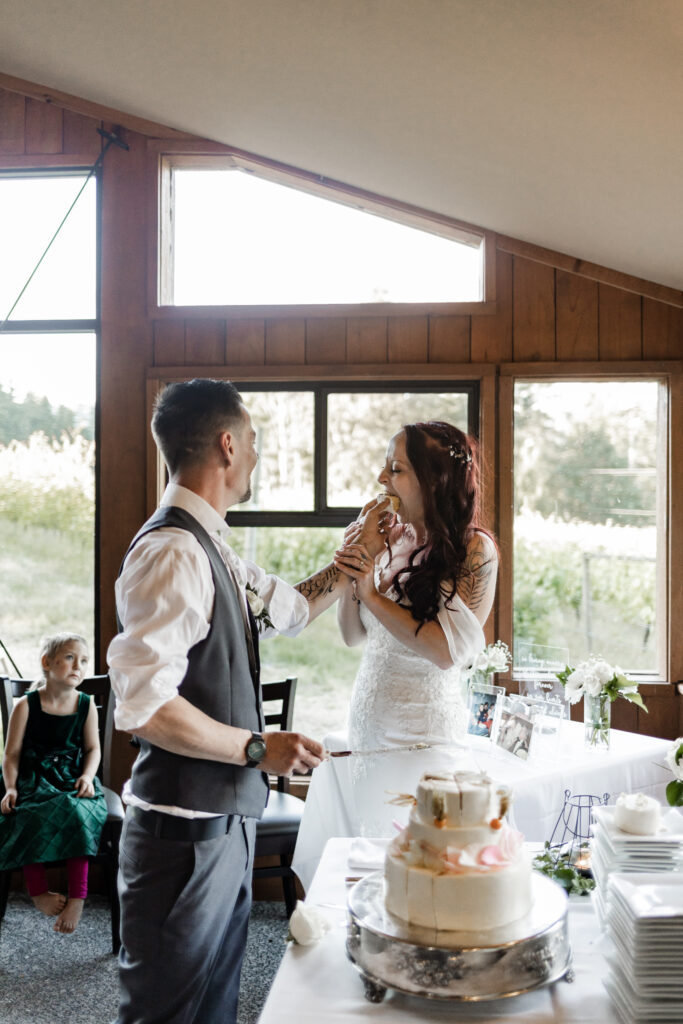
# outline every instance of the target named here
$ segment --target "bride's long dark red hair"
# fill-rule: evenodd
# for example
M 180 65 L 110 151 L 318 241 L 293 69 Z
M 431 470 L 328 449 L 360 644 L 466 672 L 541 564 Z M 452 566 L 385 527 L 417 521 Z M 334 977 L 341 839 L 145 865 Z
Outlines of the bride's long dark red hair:
M 442 594 L 448 606 L 456 594 L 458 583 L 464 572 L 468 544 L 476 531 L 492 536 L 480 523 L 480 472 L 477 441 L 452 425 L 438 420 L 404 425 L 406 455 L 418 479 L 423 502 L 426 533 L 425 543 L 412 552 L 408 564 L 397 571 L 391 582 L 400 603 L 408 605 L 415 620 L 421 625 L 436 618 Z

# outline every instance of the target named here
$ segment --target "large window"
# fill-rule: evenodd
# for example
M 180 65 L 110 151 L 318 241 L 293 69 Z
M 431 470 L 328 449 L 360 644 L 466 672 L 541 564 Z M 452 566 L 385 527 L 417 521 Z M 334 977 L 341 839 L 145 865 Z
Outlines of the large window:
M 0 546 L 2 569 L 0 576 L 1 640 L 0 667 L 33 678 L 40 673 L 37 654 L 41 634 L 69 629 L 82 633 L 94 648 L 95 624 L 95 422 L 97 298 L 96 276 L 96 180 L 80 172 L 23 175 L 0 174 L 0 321 Z M 84 190 L 35 273 L 31 274 L 82 186 Z
M 470 383 L 450 385 L 389 384 L 380 391 L 376 384 L 363 387 L 323 384 L 291 389 L 268 389 L 261 385 L 239 385 L 257 432 L 260 456 L 250 504 L 233 507 L 228 515 L 237 551 L 294 584 L 329 563 L 341 540 L 344 526 L 356 515 L 359 508 L 381 490 L 376 477 L 384 465 L 387 441 L 405 423 L 429 419 L 449 420 L 465 431 L 475 432 L 478 415 L 478 386 Z M 336 622 L 334 607 L 321 616 L 297 638 L 277 637 L 262 643 L 263 681 L 294 675 L 299 678 L 295 710 L 295 727 L 317 737 L 345 726 L 349 697 L 362 650 L 344 646 Z
M 664 539 L 660 513 L 665 506 L 666 431 L 662 387 L 656 380 L 564 381 L 556 382 L 516 381 L 514 399 L 514 629 L 515 665 L 518 672 L 543 661 L 550 648 L 550 661 L 565 654 L 571 665 L 593 653 L 628 671 L 655 678 L 665 674 L 658 625 L 666 612 L 660 602 Z
M 309 175 L 289 174 L 237 158 L 207 158 L 169 157 L 162 163 L 160 305 L 300 305 L 481 302 L 484 297 L 484 237 L 444 217 L 412 212 L 386 201 L 374 201 L 336 183 L 326 183 Z

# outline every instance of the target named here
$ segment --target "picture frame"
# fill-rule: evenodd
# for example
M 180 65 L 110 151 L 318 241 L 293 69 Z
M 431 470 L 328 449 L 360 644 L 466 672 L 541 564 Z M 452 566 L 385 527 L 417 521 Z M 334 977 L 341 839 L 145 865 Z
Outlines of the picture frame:
M 499 701 L 507 694 L 505 688 L 486 683 L 476 683 L 472 682 L 469 686 L 467 707 L 468 715 L 467 734 L 491 739 L 496 724 Z
M 523 760 L 528 760 L 531 755 L 532 745 L 534 737 L 535 725 L 534 718 L 520 710 L 516 710 L 501 707 L 499 714 L 494 741 L 495 745 L 509 754 Z
M 562 671 L 569 662 L 569 648 L 535 644 L 528 641 L 518 641 L 516 646 L 515 669 L 514 675 L 520 695 L 564 701 L 564 689 L 556 674 Z

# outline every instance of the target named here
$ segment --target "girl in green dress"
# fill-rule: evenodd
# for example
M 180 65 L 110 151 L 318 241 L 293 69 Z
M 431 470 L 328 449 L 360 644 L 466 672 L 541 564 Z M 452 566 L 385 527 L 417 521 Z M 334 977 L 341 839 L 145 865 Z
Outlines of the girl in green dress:
M 104 792 L 95 774 L 100 760 L 97 710 L 90 696 L 77 692 L 88 667 L 87 642 L 79 635 L 64 633 L 44 639 L 40 650 L 44 679 L 16 702 L 10 718 L 2 766 L 5 793 L 0 804 L 0 869 L 23 868 L 29 894 L 37 908 L 47 915 L 56 917 L 55 932 L 72 933 L 79 922 L 87 892 L 88 856 L 96 854 L 107 813 Z M 48 890 L 45 863 L 66 858 L 68 877 L 68 897 Z

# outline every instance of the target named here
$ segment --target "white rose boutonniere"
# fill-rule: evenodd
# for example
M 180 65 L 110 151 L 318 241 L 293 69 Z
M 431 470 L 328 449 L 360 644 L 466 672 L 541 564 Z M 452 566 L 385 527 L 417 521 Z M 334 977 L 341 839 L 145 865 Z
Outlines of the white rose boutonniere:
M 301 901 L 297 901 L 295 908 L 289 920 L 289 931 L 288 940 L 292 940 L 298 944 L 305 946 L 315 945 L 331 927 L 329 920 L 317 907 L 307 906 Z
M 265 603 L 253 586 L 246 582 L 245 587 L 247 600 L 249 607 L 260 632 L 269 627 L 274 628 Z

